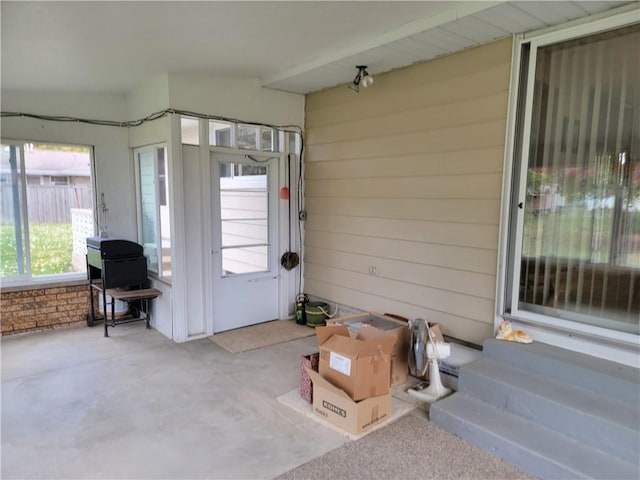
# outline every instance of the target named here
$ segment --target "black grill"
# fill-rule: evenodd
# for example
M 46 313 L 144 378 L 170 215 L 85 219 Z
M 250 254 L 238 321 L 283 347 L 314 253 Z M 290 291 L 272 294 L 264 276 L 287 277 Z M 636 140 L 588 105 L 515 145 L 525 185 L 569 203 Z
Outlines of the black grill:
M 129 321 L 146 320 L 148 329 L 150 325 L 149 300 L 158 296 L 160 292 L 154 289 L 148 289 L 147 260 L 143 253 L 143 247 L 137 243 L 126 240 L 97 237 L 88 237 L 87 242 L 87 275 L 89 281 L 91 312 L 87 320 L 88 326 L 93 326 L 96 316 L 93 295 L 94 289 L 100 293 L 104 317 L 104 336 L 108 337 L 107 304 L 111 305 L 111 326 Z M 114 311 L 114 306 L 116 299 L 121 299 L 127 302 L 129 311 L 135 311 L 139 315 L 131 315 L 127 314 L 124 318 L 117 320 Z M 111 298 L 111 302 L 107 302 L 107 294 Z
M 143 254 L 143 247 L 135 242 L 119 239 L 110 239 L 98 237 L 88 237 L 87 242 L 87 268 L 89 280 L 101 279 L 103 288 L 123 288 L 130 287 L 145 288 L 147 283 L 147 263 L 146 258 Z

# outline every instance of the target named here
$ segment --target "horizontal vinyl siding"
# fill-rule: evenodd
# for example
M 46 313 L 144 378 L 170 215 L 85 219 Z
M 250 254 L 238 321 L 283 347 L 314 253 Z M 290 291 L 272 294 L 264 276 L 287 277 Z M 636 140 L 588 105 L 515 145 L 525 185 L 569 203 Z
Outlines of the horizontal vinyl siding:
M 305 205 L 308 214 L 305 226 L 305 293 L 358 309 L 397 313 L 412 318 L 420 316 L 442 325 L 444 333 L 477 343 L 492 333 L 494 311 L 500 201 L 512 41 L 505 40 L 376 77 L 374 85 L 355 94 L 344 86 L 308 95 L 306 105 Z
M 444 291 L 470 295 L 483 299 L 493 300 L 494 289 L 487 281 L 491 275 L 473 272 L 466 270 L 457 270 L 409 261 L 377 257 L 375 262 L 378 270 L 376 275 L 383 278 Z M 309 247 L 306 252 L 307 261 L 318 264 L 322 264 L 326 268 L 359 274 L 363 272 L 367 272 L 373 257 L 367 254 L 353 253 L 332 250 L 324 248 Z
M 307 153 L 310 159 L 317 159 L 334 157 L 346 160 L 351 159 L 398 155 L 399 151 L 405 154 L 438 153 L 458 151 L 465 145 L 470 149 L 485 148 L 499 145 L 504 143 L 504 132 L 506 124 L 506 119 L 485 122 L 400 134 L 387 135 L 382 129 L 379 133 L 372 129 L 369 138 L 331 143 L 315 144 L 308 144 Z M 459 113 L 463 114 L 465 108 L 461 108 Z
M 350 115 L 355 118 L 342 119 L 340 123 L 333 123 L 323 126 L 318 126 L 309 131 L 307 138 L 308 143 L 319 144 L 329 142 L 350 141 L 363 138 L 368 138 L 373 129 L 384 130 L 386 135 L 403 134 L 414 132 L 423 132 L 428 129 L 435 131 L 468 125 L 472 125 L 480 121 L 485 122 L 489 119 L 500 120 L 504 118 L 503 92 L 498 92 L 489 96 L 465 100 L 456 99 L 451 103 L 439 104 L 420 109 L 414 104 L 408 105 L 406 111 L 397 113 L 390 113 L 383 117 L 378 117 L 383 111 L 379 110 L 372 112 L 370 117 L 359 115 Z M 465 117 L 460 117 L 460 109 L 465 109 Z
M 495 198 L 495 189 L 499 191 L 501 183 L 501 174 L 496 172 L 491 174 L 476 174 L 449 176 L 427 176 L 408 178 L 375 178 L 369 177 L 357 179 L 331 179 L 313 180 L 309 178 L 306 188 L 306 193 L 311 197 L 356 197 L 409 198 L 421 199 L 430 198 L 448 198 L 452 199 L 463 198 Z M 373 172 L 363 172 L 363 175 L 369 175 Z

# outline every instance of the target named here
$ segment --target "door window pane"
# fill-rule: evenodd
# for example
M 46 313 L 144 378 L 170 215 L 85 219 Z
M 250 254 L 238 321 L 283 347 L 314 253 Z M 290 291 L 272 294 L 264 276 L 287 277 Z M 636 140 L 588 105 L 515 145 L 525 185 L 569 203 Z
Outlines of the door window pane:
M 222 241 L 223 275 L 261 272 L 268 271 L 269 266 L 268 260 L 269 256 L 268 179 L 266 166 L 243 163 L 220 163 L 220 172 L 227 174 L 220 176 L 220 210 Z
M 635 333 L 639 332 L 640 306 L 640 100 L 639 92 L 640 76 L 637 47 L 640 43 L 640 27 L 635 26 L 541 48 L 537 51 L 531 136 L 526 173 L 519 308 Z
M 256 273 L 264 272 L 269 270 L 268 260 L 269 246 L 254 246 L 252 247 L 241 247 L 224 249 L 222 253 L 222 263 L 223 275 L 226 276 L 239 274 Z

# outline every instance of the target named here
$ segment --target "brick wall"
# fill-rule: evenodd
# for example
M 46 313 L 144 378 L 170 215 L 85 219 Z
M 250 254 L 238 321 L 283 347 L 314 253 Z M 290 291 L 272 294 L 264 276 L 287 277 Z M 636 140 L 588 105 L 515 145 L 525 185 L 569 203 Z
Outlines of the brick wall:
M 58 285 L 39 288 L 19 289 L 15 288 L 3 289 L 0 293 L 0 319 L 2 336 L 28 332 L 42 331 L 49 329 L 86 325 L 86 316 L 90 311 L 89 296 L 89 290 L 86 282 L 67 285 Z

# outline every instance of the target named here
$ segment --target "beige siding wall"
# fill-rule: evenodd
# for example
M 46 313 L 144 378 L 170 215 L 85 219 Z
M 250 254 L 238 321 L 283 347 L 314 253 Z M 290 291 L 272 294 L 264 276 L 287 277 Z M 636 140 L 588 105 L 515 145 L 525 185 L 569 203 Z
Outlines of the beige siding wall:
M 511 40 L 505 40 L 376 77 L 374 85 L 355 94 L 344 86 L 308 95 L 306 106 L 306 187 L 305 290 L 308 294 L 362 310 L 397 313 L 411 318 L 422 317 L 441 324 L 445 333 L 475 343 L 492 334 L 495 293 L 500 201 L 511 56 Z

